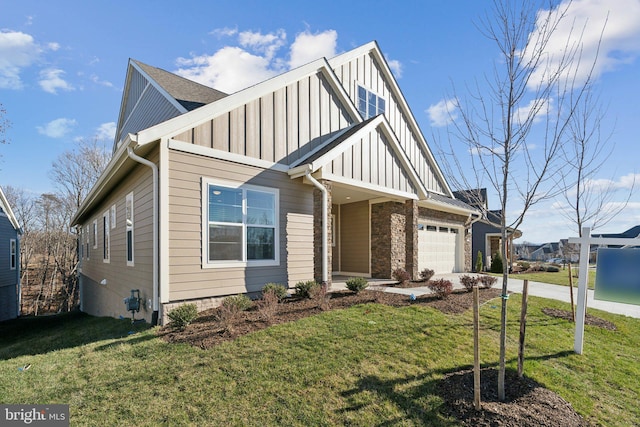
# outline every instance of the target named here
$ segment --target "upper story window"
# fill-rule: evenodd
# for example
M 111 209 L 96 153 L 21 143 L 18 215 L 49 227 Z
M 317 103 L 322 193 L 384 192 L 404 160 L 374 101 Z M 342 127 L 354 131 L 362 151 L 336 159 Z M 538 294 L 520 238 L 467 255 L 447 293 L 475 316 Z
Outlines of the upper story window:
M 219 183 L 212 180 L 203 180 L 203 227 L 203 234 L 206 238 L 203 250 L 203 267 L 229 266 L 263 266 L 279 264 L 278 233 L 279 191 L 271 188 L 252 186 L 235 186 Z
M 359 112 L 365 120 L 372 117 L 385 113 L 386 105 L 385 99 L 379 96 L 359 85 L 357 87 L 357 104 Z
M 10 239 L 10 268 L 11 270 L 15 270 L 17 266 L 17 243 L 16 239 Z
M 103 215 L 103 219 L 102 223 L 103 229 L 103 262 L 108 263 L 110 262 L 110 226 L 109 221 L 110 223 L 109 211 L 105 211 Z

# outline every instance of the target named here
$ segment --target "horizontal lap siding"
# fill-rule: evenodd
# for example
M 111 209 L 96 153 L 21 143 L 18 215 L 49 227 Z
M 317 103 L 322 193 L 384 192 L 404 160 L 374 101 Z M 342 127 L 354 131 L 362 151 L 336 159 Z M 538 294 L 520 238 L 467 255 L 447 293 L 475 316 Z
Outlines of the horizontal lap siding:
M 290 164 L 317 148 L 328 139 L 331 134 L 349 126 L 352 122 L 347 111 L 340 103 L 334 90 L 320 73 L 304 78 L 249 102 L 228 112 L 223 113 L 193 128 L 171 137 L 177 140 L 277 163 Z
M 313 212 L 312 187 L 290 179 L 287 174 L 176 151 L 170 151 L 169 174 L 169 258 L 170 301 L 177 301 L 259 291 L 267 282 L 277 282 L 293 286 L 296 282 L 313 278 Z M 280 265 L 271 267 L 202 268 L 202 238 L 202 209 L 201 178 L 209 178 L 261 186 L 279 189 L 280 214 L 279 219 Z
M 366 54 L 341 65 L 335 69 L 336 74 L 347 92 L 357 105 L 356 85 L 359 84 L 386 100 L 386 116 L 389 123 L 399 141 L 401 146 L 421 180 L 430 191 L 443 192 L 443 186 L 437 177 L 428 159 L 428 155 L 411 128 L 406 115 L 411 113 L 402 111 L 400 104 L 391 91 L 379 67 L 370 55 Z M 392 175 L 380 180 L 381 185 L 388 180 L 393 180 Z
M 90 259 L 86 259 L 86 242 L 81 260 L 83 289 L 82 294 L 84 311 L 92 315 L 117 317 L 131 315 L 125 309 L 123 298 L 130 296 L 130 289 L 139 289 L 145 304 L 153 294 L 152 284 L 153 270 L 153 182 L 151 168 L 139 164 L 129 173 L 126 183 L 116 188 L 83 224 L 83 234 L 87 224 L 91 234 L 93 220 L 98 219 L 98 243 L 96 249 L 90 244 Z M 125 201 L 127 194 L 133 191 L 134 198 L 134 266 L 127 266 L 126 255 Z M 105 211 L 109 211 L 111 221 L 111 207 L 114 203 L 116 207 L 116 228 L 110 228 L 110 263 L 103 262 L 103 241 L 102 216 Z M 144 317 L 150 322 L 152 311 L 145 308 L 135 317 Z M 157 151 L 146 157 L 157 164 Z M 108 282 L 106 286 L 98 284 L 104 279 Z

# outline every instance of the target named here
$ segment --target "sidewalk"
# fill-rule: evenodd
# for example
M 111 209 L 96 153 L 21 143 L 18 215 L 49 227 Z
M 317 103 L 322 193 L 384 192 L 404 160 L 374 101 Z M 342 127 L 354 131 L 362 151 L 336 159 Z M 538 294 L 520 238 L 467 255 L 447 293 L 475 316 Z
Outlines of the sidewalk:
M 594 300 L 594 290 L 587 290 L 587 313 L 589 313 L 589 309 L 593 308 L 608 312 L 627 316 L 635 318 L 640 318 L 640 306 L 635 305 Z M 548 298 L 570 303 L 570 294 L 569 287 L 529 281 L 528 295 L 539 297 Z M 422 286 L 411 288 L 401 288 L 386 286 L 394 281 L 380 281 L 370 280 L 370 287 L 387 292 L 403 294 L 408 296 L 412 294 L 418 296 L 432 293 L 427 287 Z M 460 276 L 469 273 L 436 274 L 432 279 L 445 279 L 450 280 L 453 284 L 455 289 L 463 288 L 459 280 Z M 524 281 L 510 276 L 508 284 L 508 292 L 522 293 L 523 285 Z M 332 290 L 346 289 L 345 283 L 339 278 L 335 278 L 332 285 Z M 573 288 L 574 297 L 574 303 L 577 303 L 577 286 Z M 498 282 L 493 287 L 498 289 L 501 285 L 501 278 L 498 278 Z

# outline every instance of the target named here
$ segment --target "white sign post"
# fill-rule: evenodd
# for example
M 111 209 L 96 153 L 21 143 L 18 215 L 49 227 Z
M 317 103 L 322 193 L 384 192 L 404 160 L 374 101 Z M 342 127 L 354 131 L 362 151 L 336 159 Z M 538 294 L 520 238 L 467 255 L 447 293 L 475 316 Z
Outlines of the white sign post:
M 640 246 L 640 236 L 633 238 L 612 238 L 590 237 L 590 227 L 583 227 L 582 232 L 582 237 L 576 238 L 569 238 L 568 242 L 574 244 L 580 244 L 579 282 L 578 287 L 577 307 L 574 346 L 574 351 L 578 354 L 583 354 L 584 331 L 584 327 L 586 312 L 587 290 L 590 246 L 593 244 L 628 246 Z

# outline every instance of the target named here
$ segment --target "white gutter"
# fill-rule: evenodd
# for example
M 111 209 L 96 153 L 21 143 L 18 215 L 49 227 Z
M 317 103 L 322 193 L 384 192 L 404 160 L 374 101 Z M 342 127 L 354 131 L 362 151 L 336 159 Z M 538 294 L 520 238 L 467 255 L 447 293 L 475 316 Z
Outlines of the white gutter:
M 311 171 L 309 168 L 304 175 L 307 178 L 312 182 L 312 184 L 322 192 L 322 284 L 328 284 L 328 233 L 327 227 L 328 207 L 328 193 L 326 188 L 311 175 Z
M 158 268 L 158 255 L 159 251 L 158 236 L 159 215 L 158 210 L 158 168 L 156 164 L 136 154 L 131 146 L 128 146 L 127 149 L 129 158 L 152 169 L 153 175 L 153 303 L 154 321 L 151 323 L 157 323 L 159 308 L 159 291 Z M 129 134 L 131 141 L 137 143 L 137 135 Z

